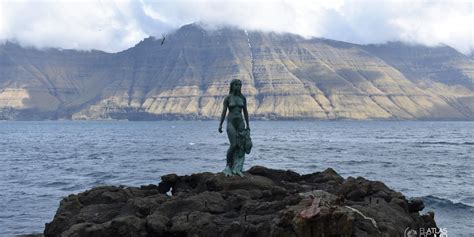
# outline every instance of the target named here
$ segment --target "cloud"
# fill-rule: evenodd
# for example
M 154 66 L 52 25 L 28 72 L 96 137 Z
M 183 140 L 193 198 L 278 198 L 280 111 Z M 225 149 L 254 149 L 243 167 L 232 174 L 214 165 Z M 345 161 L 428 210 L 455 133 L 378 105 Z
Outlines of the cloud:
M 17 1 L 13 2 L 3 1 L 0 4 L 1 13 L 0 14 L 0 37 L 4 40 L 12 40 L 17 41 L 23 45 L 30 45 L 40 47 L 56 47 L 82 49 L 100 49 L 108 51 L 115 51 L 126 48 L 147 36 L 139 19 L 140 13 L 136 11 L 137 5 L 129 2 L 110 2 L 92 1 L 70 2 L 34 1 L 33 2 Z
M 400 40 L 405 42 L 429 45 L 447 44 L 464 53 L 470 53 L 474 48 L 474 1 L 370 1 L 313 1 L 309 0 L 297 1 L 290 0 L 272 1 L 248 1 L 244 0 L 234 1 L 201 0 L 173 1 L 115 1 L 97 0 L 68 2 L 34 1 L 7 1 L 0 1 L 0 40 L 14 40 L 24 45 L 32 45 L 38 47 L 56 47 L 82 49 L 99 49 L 111 52 L 119 51 L 132 46 L 149 35 L 160 36 L 184 24 L 200 22 L 212 28 L 228 25 L 237 26 L 245 29 L 295 33 L 307 37 L 321 37 L 363 44 Z

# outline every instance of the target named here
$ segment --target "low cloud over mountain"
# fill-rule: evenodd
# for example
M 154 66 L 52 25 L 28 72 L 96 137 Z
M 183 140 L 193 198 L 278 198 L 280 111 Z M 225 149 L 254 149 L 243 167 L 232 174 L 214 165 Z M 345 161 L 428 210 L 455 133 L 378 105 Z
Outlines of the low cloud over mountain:
M 200 22 L 210 30 L 226 25 L 236 26 L 242 29 L 294 33 L 307 37 L 320 37 L 361 44 L 382 43 L 389 41 L 399 41 L 430 46 L 445 44 L 455 48 L 459 51 L 468 55 L 474 47 L 473 25 L 474 19 L 474 3 L 470 1 L 314 1 L 307 0 L 299 1 L 284 0 L 280 1 L 214 1 L 210 0 L 188 1 L 116 1 L 91 0 L 87 1 L 0 1 L 0 40 L 16 41 L 25 46 L 70 48 L 77 49 L 97 49 L 109 52 L 116 52 L 131 47 L 142 39 L 148 36 L 160 37 L 181 26 L 193 22 Z

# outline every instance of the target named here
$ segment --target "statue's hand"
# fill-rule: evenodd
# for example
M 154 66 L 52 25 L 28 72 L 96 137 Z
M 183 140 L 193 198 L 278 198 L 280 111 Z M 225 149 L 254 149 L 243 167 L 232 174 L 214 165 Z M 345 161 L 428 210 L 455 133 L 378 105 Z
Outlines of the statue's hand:
M 222 130 L 222 126 L 219 126 L 218 130 L 220 134 L 221 133 L 224 132 Z

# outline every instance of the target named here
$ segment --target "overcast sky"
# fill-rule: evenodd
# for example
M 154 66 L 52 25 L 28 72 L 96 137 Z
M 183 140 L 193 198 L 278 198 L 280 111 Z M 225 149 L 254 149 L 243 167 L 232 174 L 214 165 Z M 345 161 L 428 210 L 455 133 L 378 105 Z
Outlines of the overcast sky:
M 419 43 L 427 45 L 447 44 L 467 54 L 474 50 L 474 1 L 346 1 L 342 0 L 322 1 L 311 0 L 251 1 L 238 0 L 230 1 L 191 0 L 181 1 L 114 1 L 104 0 L 76 1 L 24 1 L 0 0 L 0 41 L 15 41 L 25 46 L 70 48 L 79 49 L 98 49 L 110 52 L 116 52 L 131 47 L 144 38 L 150 36 L 160 36 L 185 24 L 199 21 L 212 29 L 224 25 L 232 25 L 245 29 L 296 33 L 306 37 L 322 37 L 356 43 L 379 43 L 396 40 L 412 43 Z

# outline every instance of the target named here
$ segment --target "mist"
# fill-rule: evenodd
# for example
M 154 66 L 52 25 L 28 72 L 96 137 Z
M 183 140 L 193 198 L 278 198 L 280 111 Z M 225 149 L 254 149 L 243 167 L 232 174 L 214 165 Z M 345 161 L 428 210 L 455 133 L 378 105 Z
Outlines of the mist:
M 214 29 L 229 25 L 244 29 L 295 33 L 307 38 L 320 37 L 360 44 L 383 43 L 389 41 L 402 41 L 408 43 L 432 46 L 446 44 L 465 54 L 471 53 L 474 48 L 474 3 L 470 1 L 358 1 L 333 1 L 329 2 L 301 1 L 224 1 L 201 0 L 197 1 L 76 1 L 72 2 L 60 1 L 53 2 L 23 1 L 0 1 L 0 41 L 14 41 L 24 46 L 68 48 L 86 50 L 95 49 L 111 52 L 116 52 L 129 48 L 148 36 L 161 36 L 186 24 L 197 22 Z

